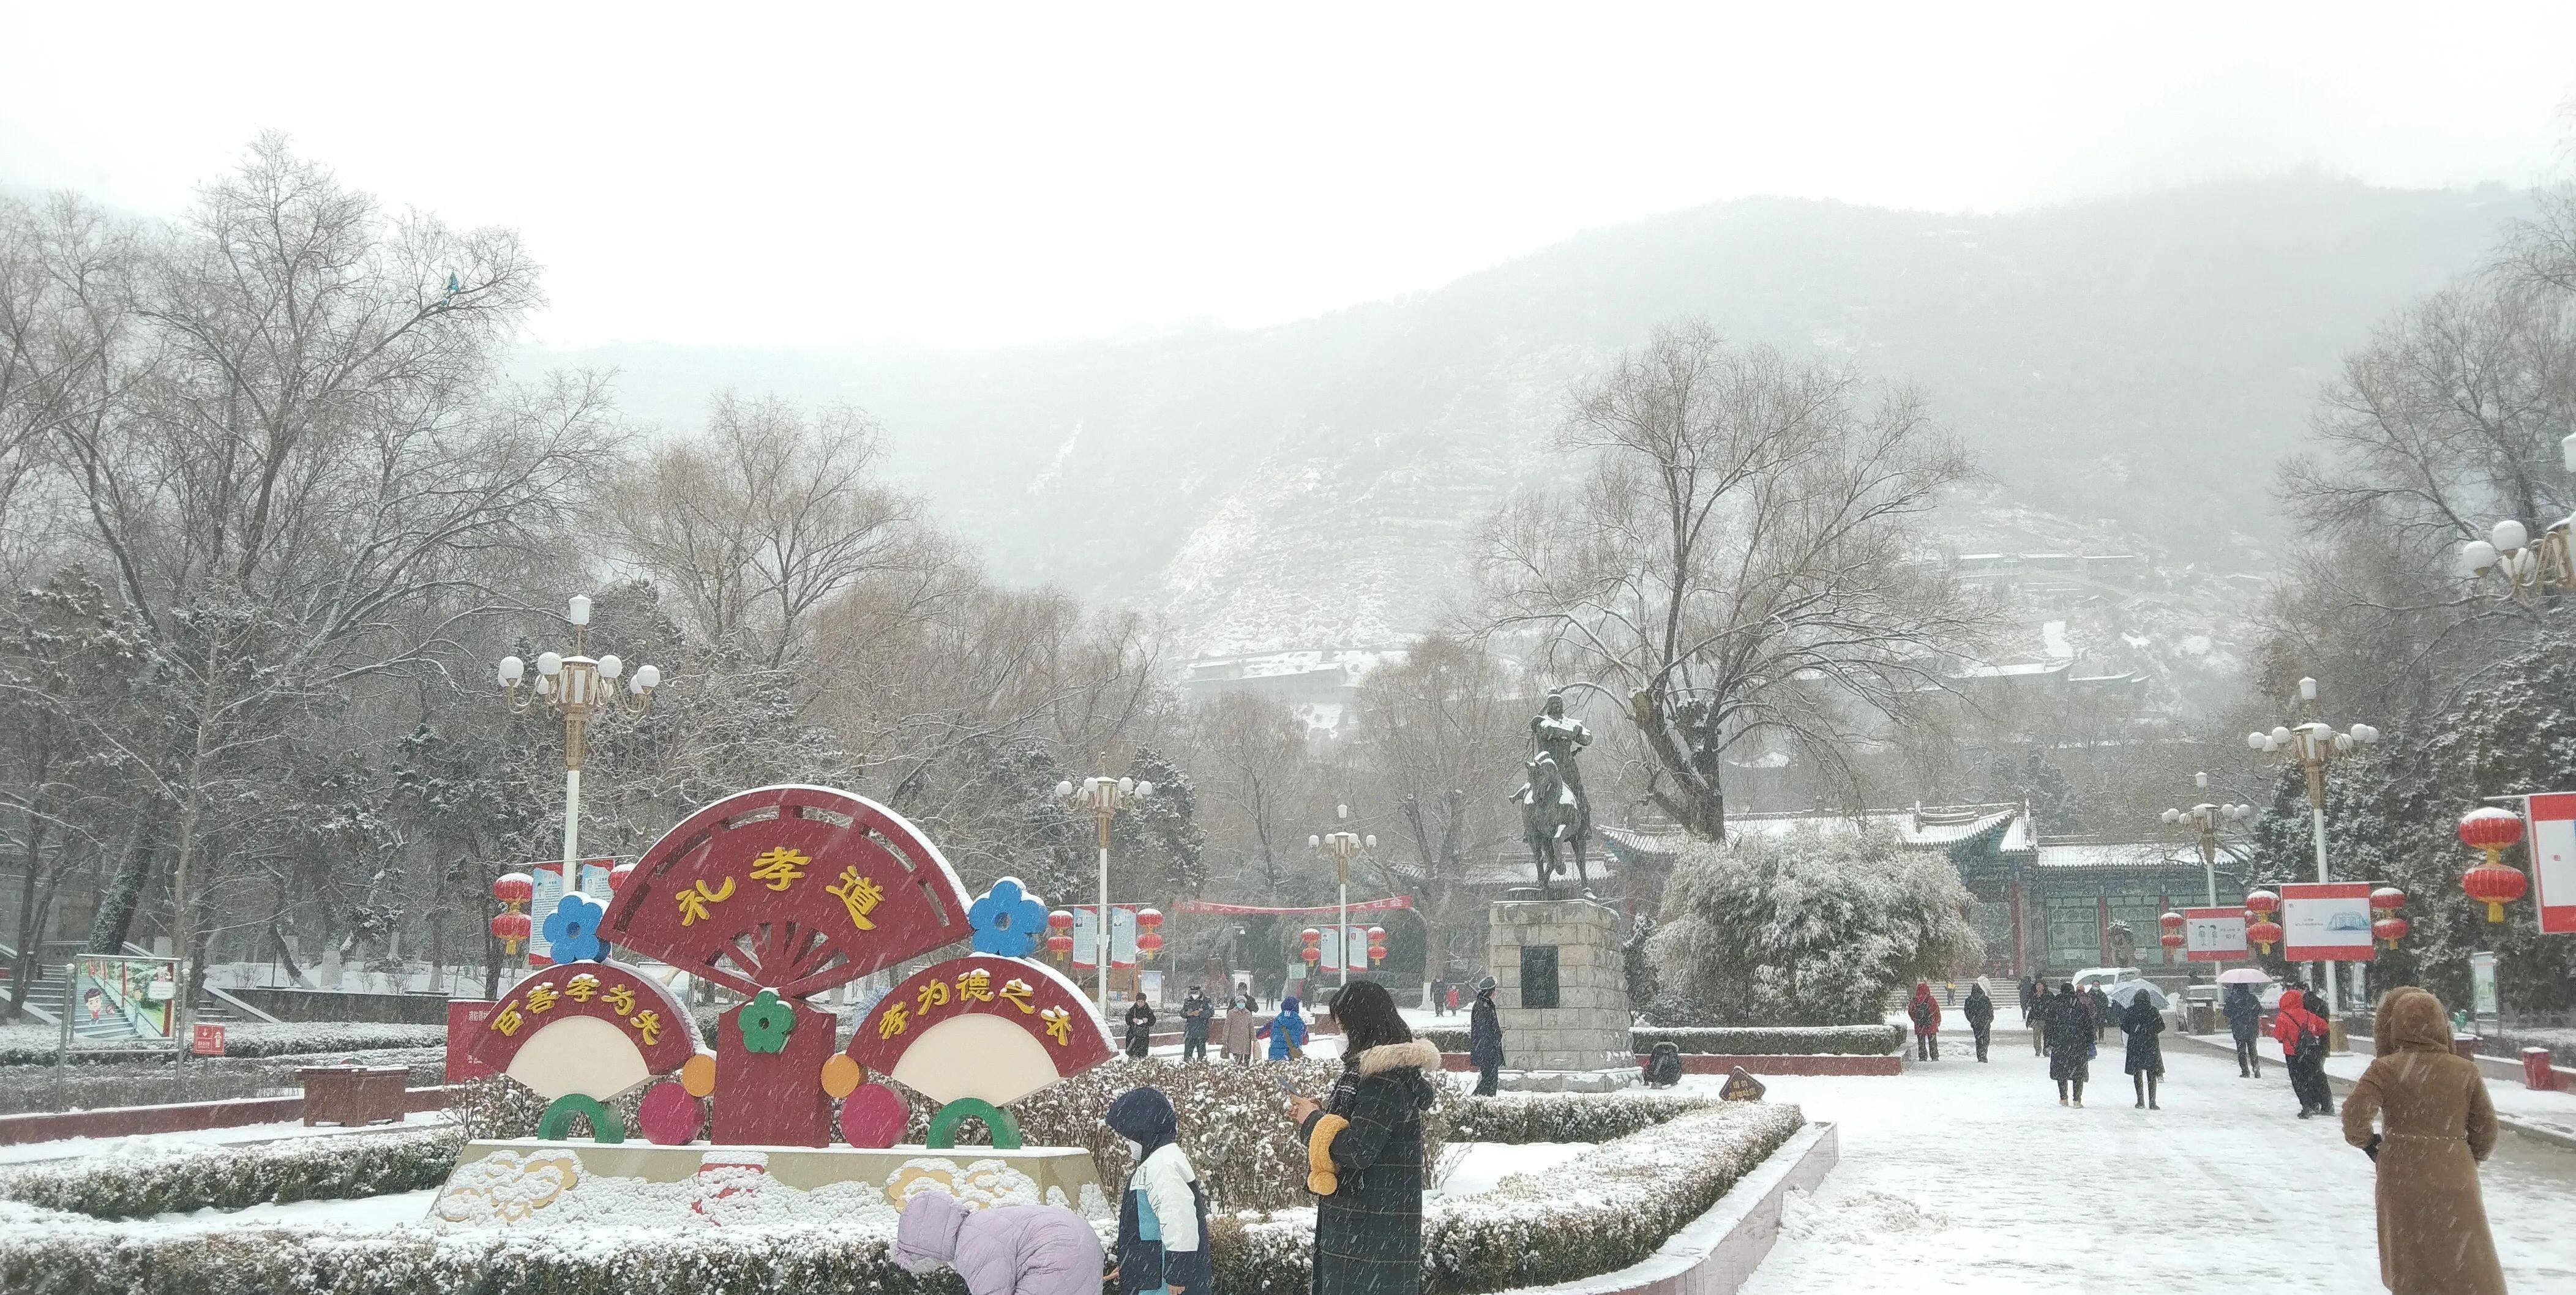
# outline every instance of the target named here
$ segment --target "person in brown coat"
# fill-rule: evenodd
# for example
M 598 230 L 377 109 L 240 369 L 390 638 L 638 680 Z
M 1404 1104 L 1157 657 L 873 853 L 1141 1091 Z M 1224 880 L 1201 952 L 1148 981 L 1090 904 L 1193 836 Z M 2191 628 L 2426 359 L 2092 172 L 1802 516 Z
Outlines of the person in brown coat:
M 2346 1141 L 2374 1154 L 2381 1280 L 2396 1295 L 2502 1295 L 2506 1288 L 2483 1208 L 2477 1166 L 2493 1149 L 2499 1126 L 2476 1065 L 2453 1054 L 2451 1025 L 2438 998 L 2421 988 L 2403 987 L 2387 993 L 2378 1007 L 2374 1031 L 2377 1056 L 2346 1100 L 2342 1114 Z M 2374 1134 L 2373 1117 L 2379 1117 L 2383 1129 Z
M 1238 997 L 1229 1004 L 1228 1012 L 1222 1023 L 1224 1053 L 1237 1064 L 1250 1064 L 1253 1055 L 1255 1031 L 1260 1021 L 1250 1003 L 1242 997 Z

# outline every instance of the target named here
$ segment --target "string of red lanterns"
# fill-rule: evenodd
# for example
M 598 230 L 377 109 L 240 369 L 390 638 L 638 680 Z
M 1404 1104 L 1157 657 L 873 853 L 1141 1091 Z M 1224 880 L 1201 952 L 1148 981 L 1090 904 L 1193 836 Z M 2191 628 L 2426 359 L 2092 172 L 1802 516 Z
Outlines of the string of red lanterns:
M 493 936 L 504 941 L 506 954 L 516 954 L 521 943 L 528 939 L 532 929 L 531 917 L 521 908 L 533 898 L 534 881 L 528 873 L 513 872 L 503 874 L 492 882 L 490 889 L 494 898 L 505 906 L 504 911 L 491 917 L 488 928 Z
M 2491 806 L 2471 811 L 2460 819 L 2456 832 L 2463 843 L 2484 853 L 2484 861 L 2468 869 L 2461 878 L 2462 890 L 2473 899 L 2488 904 L 2488 921 L 2499 924 L 2505 920 L 2504 905 L 2522 897 L 2529 883 L 2522 872 L 2499 862 L 2502 851 L 2520 842 L 2524 826 L 2519 814 Z

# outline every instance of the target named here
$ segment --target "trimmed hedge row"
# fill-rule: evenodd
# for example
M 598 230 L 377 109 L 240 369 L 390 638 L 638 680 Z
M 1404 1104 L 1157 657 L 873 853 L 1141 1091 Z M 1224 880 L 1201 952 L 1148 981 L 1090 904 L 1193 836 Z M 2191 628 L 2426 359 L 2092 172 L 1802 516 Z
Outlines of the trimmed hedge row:
M 1638 1026 L 1631 1029 L 1633 1052 L 1648 1053 L 1659 1042 L 1672 1042 L 1682 1053 L 1724 1055 L 1885 1055 L 1901 1050 L 1904 1032 L 1902 1027 L 1882 1023 L 1841 1026 L 1789 1027 L 1666 1027 Z M 1446 1053 L 1464 1053 L 1469 1050 L 1466 1030 L 1436 1027 L 1419 1033 Z M 1505 1050 L 1508 1063 L 1510 1040 L 1506 1036 Z
M 227 1026 L 225 1058 L 254 1058 L 393 1049 L 443 1048 L 446 1041 L 445 1026 L 372 1023 L 287 1022 L 279 1023 L 238 1023 Z M 0 1066 L 53 1065 L 60 1036 L 55 1027 L 11 1027 L 0 1033 Z M 68 1056 L 73 1063 L 139 1061 L 157 1057 L 176 1062 L 177 1050 L 166 1044 L 149 1049 L 140 1044 L 123 1052 L 76 1048 Z
M 344 1199 L 434 1188 L 445 1182 L 463 1142 L 462 1133 L 447 1127 L 283 1141 L 242 1147 L 196 1146 L 163 1155 L 106 1155 L 30 1166 L 0 1173 L 0 1198 L 109 1220 L 209 1208 L 226 1209 L 303 1200 Z M 20 1289 L 0 1281 L 0 1290 Z
M 1518 1144 L 1549 1142 L 1603 1142 L 1626 1137 L 1688 1114 L 1722 1105 L 1716 1097 L 1630 1091 L 1607 1096 L 1554 1093 L 1510 1093 L 1457 1099 L 1448 1103 L 1450 1138 L 1455 1141 Z

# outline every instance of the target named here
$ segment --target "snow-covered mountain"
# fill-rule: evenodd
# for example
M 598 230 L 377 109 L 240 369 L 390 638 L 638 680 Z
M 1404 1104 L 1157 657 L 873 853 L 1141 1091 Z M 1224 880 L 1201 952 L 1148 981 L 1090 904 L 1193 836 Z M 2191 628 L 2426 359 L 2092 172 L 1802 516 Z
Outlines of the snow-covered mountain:
M 1089 597 L 1129 601 L 1169 615 L 1192 655 L 1298 645 L 1387 643 L 1435 623 L 1457 587 L 1467 538 L 1497 498 L 1563 467 L 1550 445 L 1566 387 L 1667 319 L 1696 313 L 1735 337 L 1844 358 L 1868 374 L 1917 383 L 1978 452 L 1994 487 L 1977 507 L 2052 519 L 2219 572 L 2256 568 L 2271 537 L 2267 496 L 2274 462 L 2297 441 L 2317 387 L 2394 307 L 2475 265 L 2523 199 L 2507 189 L 2410 193 L 2300 176 L 2228 183 L 2007 215 L 1929 214 L 1790 200 L 1734 201 L 1590 232 L 1436 290 L 1256 331 L 1197 326 L 1103 340 L 977 352 L 877 348 L 801 351 L 626 346 L 532 356 L 541 363 L 617 366 L 627 408 L 646 419 L 684 427 L 717 387 L 863 405 L 886 425 L 898 474 L 924 491 L 1004 577 L 1056 581 Z

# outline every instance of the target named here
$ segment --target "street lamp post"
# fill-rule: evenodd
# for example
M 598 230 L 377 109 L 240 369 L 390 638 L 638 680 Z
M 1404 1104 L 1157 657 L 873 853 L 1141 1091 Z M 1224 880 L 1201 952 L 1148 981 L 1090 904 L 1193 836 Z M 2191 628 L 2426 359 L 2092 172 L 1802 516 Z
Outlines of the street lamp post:
M 1310 847 L 1336 859 L 1339 890 L 1339 914 L 1335 945 L 1339 967 L 1339 984 L 1345 986 L 1348 982 L 1350 941 L 1350 926 L 1348 918 L 1348 872 L 1351 859 L 1367 851 L 1374 851 L 1377 843 L 1373 834 L 1363 835 L 1344 830 L 1309 836 Z M 1341 804 L 1336 807 L 1338 819 L 1346 822 L 1350 815 L 1348 805 Z
M 1095 911 L 1095 957 L 1098 1003 L 1104 1021 L 1108 1018 L 1110 954 L 1109 855 L 1112 819 L 1116 811 L 1152 794 L 1154 784 L 1127 777 L 1112 778 L 1104 775 L 1085 778 L 1082 782 L 1060 781 L 1055 788 L 1057 797 L 1069 811 L 1093 813 L 1097 824 L 1098 905 Z
M 2560 594 L 2576 591 L 2576 516 L 2548 525 L 2536 540 L 2522 521 L 2510 519 L 2496 522 L 2485 539 L 2467 541 L 2459 550 L 2460 573 L 2487 593 L 2487 578 L 2492 572 L 2500 586 L 2492 591 L 2497 596 L 2521 600 L 2535 595 Z M 2576 475 L 2576 433 L 2561 440 L 2563 462 L 2570 473 Z
M 2249 733 L 2248 746 L 2257 753 L 2278 755 L 2302 766 L 2312 810 L 2312 839 L 2319 883 L 2329 881 L 2324 813 L 2326 767 L 2333 757 L 2351 754 L 2356 748 L 2376 742 L 2380 735 L 2372 725 L 2356 723 L 2346 732 L 2337 732 L 2317 718 L 2317 682 L 2312 676 L 2299 679 L 2299 692 L 2308 720 L 2296 726 L 2278 726 L 2268 733 Z M 2329 1016 L 2337 1009 L 2336 987 L 2330 963 L 2318 962 L 2311 969 L 2324 989 Z
M 530 696 L 522 698 L 518 690 L 525 676 L 525 663 L 515 655 L 505 656 L 498 662 L 498 679 L 510 712 L 517 715 L 544 706 L 561 718 L 565 732 L 565 810 L 562 842 L 564 894 L 579 893 L 578 816 L 586 731 L 592 713 L 613 707 L 637 715 L 646 710 L 662 678 L 658 667 L 649 664 L 638 667 L 628 681 L 630 696 L 620 698 L 616 685 L 625 672 L 622 660 L 614 654 L 594 659 L 585 654 L 584 640 L 592 605 L 588 596 L 576 595 L 568 599 L 566 619 L 574 634 L 570 656 L 547 651 L 535 658 L 537 677 Z
M 2242 822 L 2255 813 L 2251 805 L 2233 804 L 2215 804 L 2202 802 L 2185 809 L 2170 808 L 2162 812 L 2162 821 L 2168 825 L 2188 825 L 2196 830 L 2204 868 L 2208 905 L 2218 905 L 2213 866 L 2218 853 L 2218 832 L 2220 824 Z M 2210 783 L 2206 772 L 2195 772 L 2195 788 L 2205 791 Z

